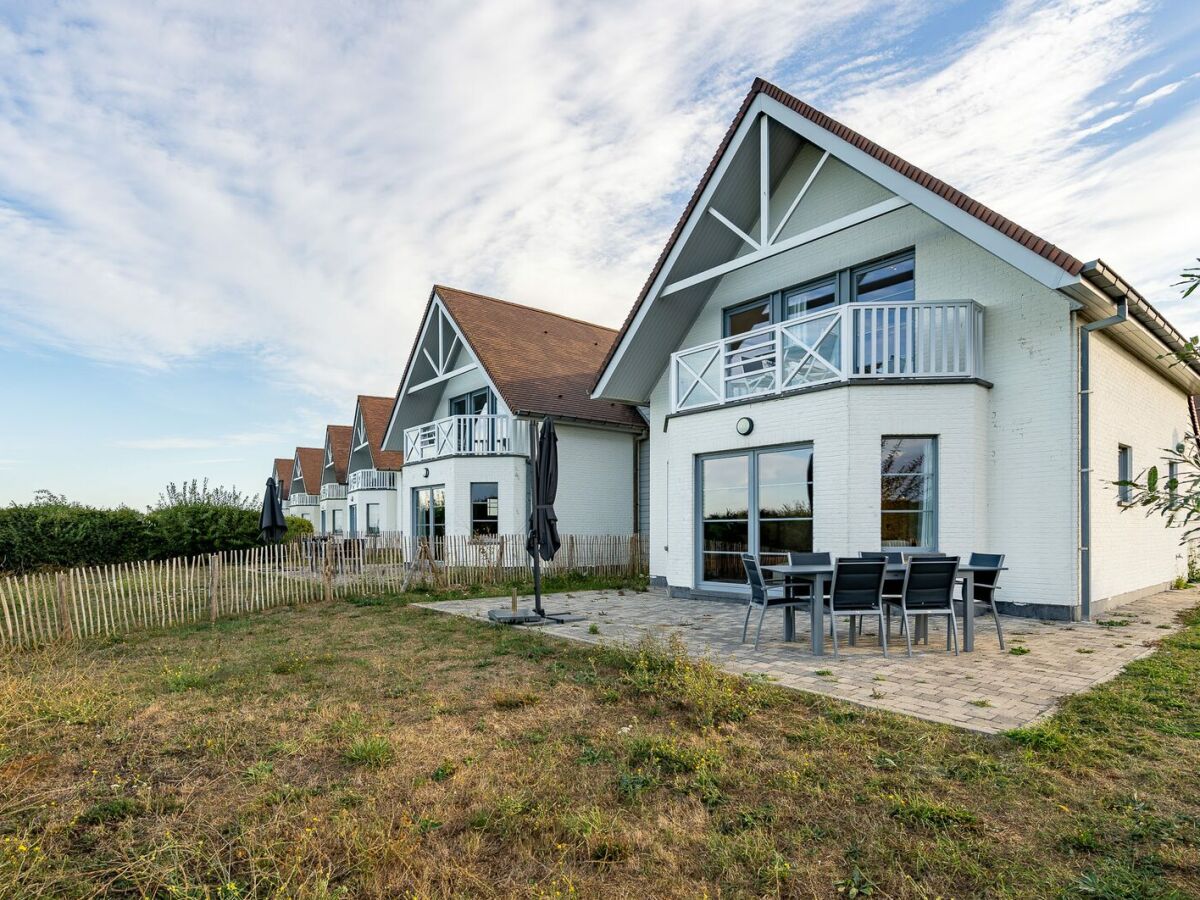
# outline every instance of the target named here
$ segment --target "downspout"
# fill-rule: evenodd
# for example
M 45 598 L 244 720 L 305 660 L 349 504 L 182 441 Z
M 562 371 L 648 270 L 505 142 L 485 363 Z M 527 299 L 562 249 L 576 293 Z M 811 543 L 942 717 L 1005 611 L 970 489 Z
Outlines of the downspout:
M 1080 329 L 1079 351 L 1080 359 L 1080 387 L 1079 391 L 1080 433 L 1079 465 L 1080 471 L 1080 584 L 1081 618 L 1086 621 L 1091 617 L 1091 564 L 1090 451 L 1090 334 L 1124 322 L 1127 317 L 1127 297 L 1121 296 L 1114 299 L 1118 310 L 1112 316 L 1085 324 Z

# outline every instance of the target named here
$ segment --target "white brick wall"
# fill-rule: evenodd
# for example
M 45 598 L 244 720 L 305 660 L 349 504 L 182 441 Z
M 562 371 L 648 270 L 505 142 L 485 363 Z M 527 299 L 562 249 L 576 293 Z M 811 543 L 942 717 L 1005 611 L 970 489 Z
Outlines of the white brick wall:
M 1163 528 L 1163 520 L 1156 515 L 1148 518 L 1140 508 L 1122 509 L 1117 503 L 1118 444 L 1131 446 L 1135 476 L 1156 464 L 1165 480 L 1167 470 L 1162 451 L 1174 447 L 1191 427 L 1186 394 L 1121 348 L 1103 331 L 1091 335 L 1091 422 L 1092 590 L 1093 610 L 1103 609 L 1106 600 L 1167 583 L 1186 571 L 1186 552 L 1180 544 L 1181 532 Z
M 368 503 L 379 504 L 379 527 L 381 531 L 388 532 L 401 530 L 398 525 L 397 512 L 398 491 L 394 490 L 361 490 L 350 492 L 347 500 L 348 506 L 356 506 L 356 527 L 360 535 L 366 533 L 367 523 L 367 513 L 366 508 Z M 347 518 L 347 528 L 349 528 L 349 518 Z
M 578 534 L 630 534 L 634 532 L 635 440 L 631 433 L 558 424 L 559 476 L 558 496 L 555 506 L 560 532 Z

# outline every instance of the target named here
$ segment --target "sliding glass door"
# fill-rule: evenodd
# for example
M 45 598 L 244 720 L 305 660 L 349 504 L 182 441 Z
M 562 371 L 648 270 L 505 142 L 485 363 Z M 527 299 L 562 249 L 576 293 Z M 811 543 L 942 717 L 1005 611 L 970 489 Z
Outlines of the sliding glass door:
M 753 552 L 766 564 L 785 561 L 787 551 L 809 552 L 812 548 L 812 469 L 813 452 L 811 445 L 764 449 L 699 457 L 697 461 L 698 551 L 698 582 L 715 585 L 746 582 L 740 554 Z
M 446 519 L 446 510 L 445 487 L 441 485 L 427 487 L 415 488 L 412 493 L 413 499 L 414 535 L 419 539 L 427 539 L 435 558 L 441 558 L 441 549 L 445 535 Z

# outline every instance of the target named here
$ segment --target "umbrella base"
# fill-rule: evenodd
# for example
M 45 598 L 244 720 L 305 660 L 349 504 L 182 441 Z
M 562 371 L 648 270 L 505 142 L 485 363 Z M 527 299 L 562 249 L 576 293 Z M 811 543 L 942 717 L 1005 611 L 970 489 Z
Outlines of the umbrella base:
M 564 613 L 550 613 L 540 616 L 532 608 L 523 608 L 516 611 L 501 608 L 489 610 L 488 615 L 489 619 L 497 624 L 516 625 L 540 625 L 559 624 L 585 620 L 586 617 Z

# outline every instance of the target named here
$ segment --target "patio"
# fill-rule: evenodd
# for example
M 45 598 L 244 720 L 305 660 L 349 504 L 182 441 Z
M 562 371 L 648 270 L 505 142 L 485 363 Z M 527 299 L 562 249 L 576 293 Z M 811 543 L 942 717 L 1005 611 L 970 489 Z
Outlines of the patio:
M 931 619 L 929 643 L 915 646 L 913 659 L 905 657 L 903 641 L 888 641 L 892 656 L 883 658 L 871 624 L 853 648 L 842 641 L 841 659 L 809 653 L 807 616 L 797 616 L 796 642 L 783 642 L 783 613 L 775 609 L 768 614 L 759 651 L 740 640 L 745 610 L 744 604 L 669 598 L 662 592 L 630 593 L 603 591 L 553 595 L 545 600 L 547 611 L 583 616 L 583 621 L 534 627 L 548 634 L 582 642 L 635 645 L 647 634 L 663 640 L 677 634 L 692 655 L 705 656 L 728 673 L 764 675 L 782 686 L 822 694 L 850 702 L 987 733 L 996 733 L 1029 724 L 1052 712 L 1058 700 L 1116 676 L 1127 663 L 1152 652 L 1156 641 L 1179 628 L 1176 615 L 1200 602 L 1200 591 L 1189 590 L 1158 593 L 1105 614 L 1097 621 L 1109 624 L 1053 623 L 1014 617 L 1001 618 L 1009 651 L 1000 651 L 990 617 L 976 618 L 976 651 L 956 657 L 945 651 L 944 619 Z M 509 606 L 509 597 L 421 604 L 423 608 L 487 621 L 488 609 Z M 840 635 L 845 636 L 846 622 L 840 621 Z

